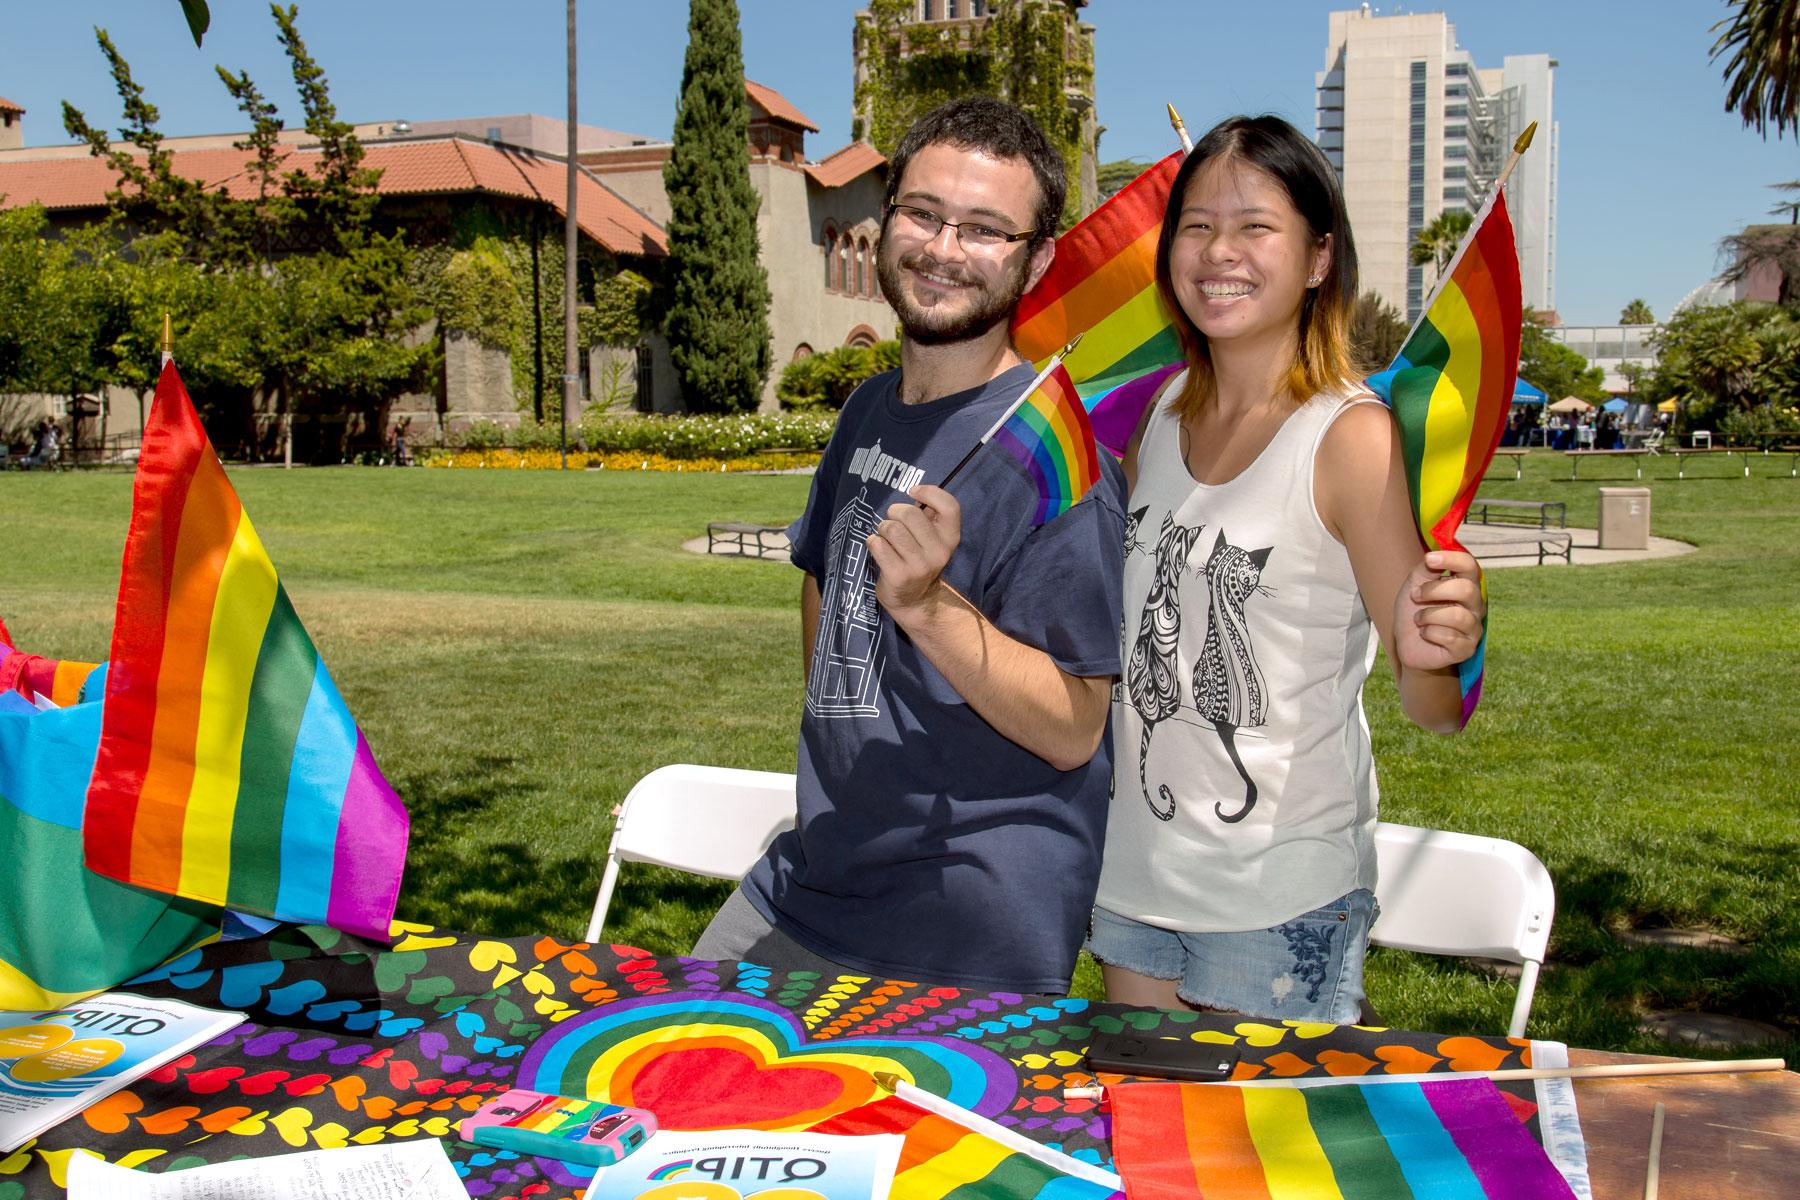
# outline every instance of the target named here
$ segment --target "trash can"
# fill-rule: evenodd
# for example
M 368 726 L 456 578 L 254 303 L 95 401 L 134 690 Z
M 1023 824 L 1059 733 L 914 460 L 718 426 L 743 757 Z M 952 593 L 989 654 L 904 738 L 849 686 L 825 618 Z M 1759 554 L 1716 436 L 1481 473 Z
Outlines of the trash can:
M 1598 544 L 1600 549 L 1648 549 L 1652 490 L 1644 487 L 1601 487 L 1599 493 Z

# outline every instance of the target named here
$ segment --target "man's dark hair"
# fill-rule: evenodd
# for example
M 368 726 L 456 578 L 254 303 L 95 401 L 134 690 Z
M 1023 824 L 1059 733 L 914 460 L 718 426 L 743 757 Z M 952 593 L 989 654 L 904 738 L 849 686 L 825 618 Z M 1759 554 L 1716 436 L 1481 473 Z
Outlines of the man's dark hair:
M 970 96 L 947 102 L 914 121 L 889 162 L 887 202 L 893 203 L 909 160 L 927 145 L 946 144 L 979 151 L 997 159 L 1025 159 L 1036 179 L 1040 194 L 1035 216 L 1033 244 L 1056 235 L 1068 190 L 1064 162 L 1036 122 L 1018 107 L 986 96 Z

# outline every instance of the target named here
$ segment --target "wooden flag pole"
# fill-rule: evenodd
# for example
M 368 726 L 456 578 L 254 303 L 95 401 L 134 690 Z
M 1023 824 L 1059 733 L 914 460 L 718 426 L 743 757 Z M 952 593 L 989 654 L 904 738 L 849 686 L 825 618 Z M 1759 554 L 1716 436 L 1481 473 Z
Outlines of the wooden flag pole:
M 1012 416 L 1023 403 L 1079 344 L 1084 334 L 1078 333 L 1065 347 L 1052 357 L 1027 386 L 978 441 L 948 473 L 937 486 L 946 488 L 976 454 Z
M 1184 153 L 1190 153 L 1193 149 L 1193 143 L 1181 117 L 1171 102 L 1167 106 L 1168 116 L 1171 124 L 1180 139 Z
M 1115 1191 L 1123 1191 L 1123 1184 L 1119 1176 L 1040 1144 L 1011 1129 L 903 1080 L 896 1073 L 876 1071 L 871 1074 L 878 1085 L 911 1104 L 966 1129 L 986 1137 L 1017 1153 L 1026 1155 L 1063 1173 Z

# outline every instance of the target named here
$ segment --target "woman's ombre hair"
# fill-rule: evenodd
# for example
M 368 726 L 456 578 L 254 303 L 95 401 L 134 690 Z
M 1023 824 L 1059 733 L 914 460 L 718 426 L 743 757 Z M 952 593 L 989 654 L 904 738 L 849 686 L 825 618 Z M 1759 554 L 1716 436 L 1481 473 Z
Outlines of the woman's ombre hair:
M 1320 149 L 1287 121 L 1272 115 L 1228 117 L 1207 133 L 1187 156 L 1172 185 L 1157 246 L 1156 279 L 1160 296 L 1172 319 L 1189 369 L 1185 385 L 1170 405 L 1179 416 L 1196 412 L 1213 390 L 1213 371 L 1207 339 L 1179 305 L 1173 291 L 1170 261 L 1181 211 L 1191 180 L 1212 161 L 1231 159 L 1262 171 L 1278 183 L 1307 224 L 1315 245 L 1330 237 L 1330 263 L 1321 284 L 1306 291 L 1300 312 L 1296 355 L 1288 373 L 1288 389 L 1296 405 L 1322 391 L 1357 379 L 1350 357 L 1348 332 L 1358 290 L 1357 259 L 1344 199 L 1335 172 Z

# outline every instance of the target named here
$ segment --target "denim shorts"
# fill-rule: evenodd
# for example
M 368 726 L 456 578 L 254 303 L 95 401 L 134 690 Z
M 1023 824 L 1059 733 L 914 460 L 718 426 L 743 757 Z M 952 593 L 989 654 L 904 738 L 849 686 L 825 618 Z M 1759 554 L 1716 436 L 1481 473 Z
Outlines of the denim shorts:
M 1223 933 L 1185 933 L 1149 925 L 1095 907 L 1087 948 L 1098 961 L 1154 979 L 1178 980 L 1177 995 L 1188 1004 L 1272 1019 L 1352 1024 L 1360 1020 L 1363 997 L 1363 969 L 1369 933 L 1378 909 L 1371 891 L 1360 889 L 1271 929 Z

